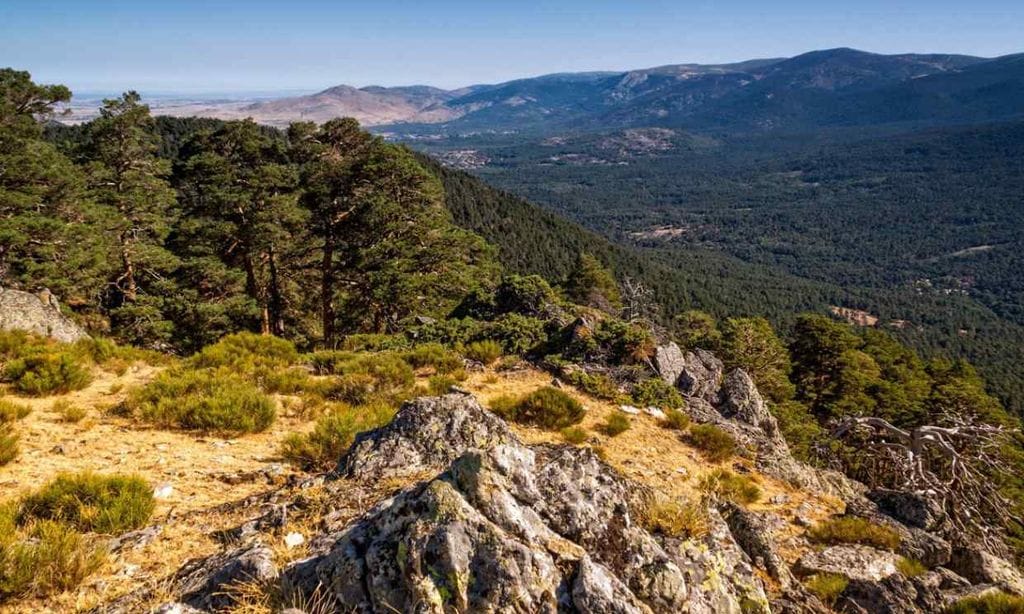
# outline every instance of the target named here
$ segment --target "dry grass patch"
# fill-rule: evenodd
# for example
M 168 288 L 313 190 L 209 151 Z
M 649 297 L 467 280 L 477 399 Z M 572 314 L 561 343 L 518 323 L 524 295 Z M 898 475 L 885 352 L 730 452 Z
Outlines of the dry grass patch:
M 844 544 L 859 544 L 872 546 L 884 550 L 895 551 L 900 545 L 901 540 L 899 535 L 895 530 L 859 517 L 848 516 L 826 520 L 816 525 L 807 531 L 808 538 L 815 542 L 829 545 Z

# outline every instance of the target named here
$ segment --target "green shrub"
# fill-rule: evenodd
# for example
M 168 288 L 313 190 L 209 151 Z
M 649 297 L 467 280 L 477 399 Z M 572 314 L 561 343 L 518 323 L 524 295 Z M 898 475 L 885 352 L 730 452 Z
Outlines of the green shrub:
M 336 377 L 323 387 L 323 393 L 327 398 L 355 405 L 360 405 L 369 403 L 374 394 L 375 380 L 371 375 L 363 373 L 352 373 Z
M 454 378 L 448 375 L 434 375 L 429 378 L 428 383 L 428 393 L 433 396 L 440 396 L 449 393 L 452 387 L 457 385 L 458 381 Z
M 598 373 L 589 373 L 580 369 L 574 369 L 563 371 L 562 377 L 566 382 L 591 395 L 597 398 L 607 400 L 618 400 L 621 395 L 619 388 L 612 378 L 604 374 Z
M 62 394 L 81 389 L 88 385 L 92 378 L 88 368 L 81 360 L 67 352 L 38 354 L 13 360 L 5 364 L 2 380 L 11 383 L 15 391 L 35 396 L 43 396 L 53 394 Z
M 15 359 L 24 357 L 30 354 L 40 352 L 53 345 L 43 338 L 30 335 L 24 331 L 18 330 L 0 330 L 0 362 L 4 362 Z
M 558 304 L 557 295 L 545 279 L 537 275 L 522 276 L 512 275 L 504 278 L 495 291 L 494 296 L 494 306 L 497 313 L 502 314 L 512 313 L 531 316 L 537 316 L 545 314 Z
M 685 430 L 690 426 L 691 422 L 689 415 L 682 411 L 677 409 L 668 409 L 664 411 L 666 417 L 663 425 L 667 428 L 677 430 Z
M 860 517 L 847 516 L 824 521 L 811 528 L 807 533 L 808 538 L 816 542 L 830 545 L 843 544 L 860 544 L 872 546 L 884 550 L 894 551 L 899 547 L 901 540 L 899 535 L 895 530 Z
M 813 575 L 805 581 L 806 588 L 816 595 L 826 604 L 832 606 L 838 598 L 847 587 L 850 581 L 844 576 L 839 574 L 825 573 Z
M 492 338 L 473 342 L 465 347 L 464 355 L 469 359 L 489 366 L 498 360 L 502 354 L 502 346 Z
M 928 568 L 922 563 L 916 559 L 901 557 L 897 563 L 897 568 L 905 577 L 912 578 L 922 576 L 928 572 Z
M 464 368 L 462 358 L 438 343 L 425 343 L 417 346 L 404 354 L 404 359 L 411 366 L 416 369 L 432 366 L 437 374 L 449 374 Z
M 266 393 L 286 394 L 297 394 L 308 390 L 312 390 L 317 387 L 307 373 L 298 368 L 281 368 L 283 369 L 268 370 L 258 376 L 257 382 Z
M 583 418 L 585 411 L 581 403 L 563 391 L 552 387 L 542 387 L 517 400 L 499 399 L 491 402 L 491 409 L 506 419 L 519 423 L 535 426 L 549 430 L 557 430 L 579 423 Z
M 6 465 L 13 461 L 18 455 L 19 451 L 19 436 L 9 422 L 0 424 L 0 466 Z
M 336 466 L 341 456 L 349 449 L 358 433 L 373 429 L 389 422 L 394 415 L 394 408 L 386 405 L 378 404 L 364 407 L 356 408 L 345 406 L 336 408 L 321 416 L 317 421 L 312 432 L 306 434 L 294 433 L 287 436 L 282 445 L 281 454 L 287 460 L 307 470 L 328 470 Z
M 270 335 L 262 335 L 246 332 L 242 332 L 225 336 L 215 344 L 206 347 L 189 359 L 189 364 L 196 368 L 230 367 L 237 372 L 252 372 L 260 368 L 269 369 L 285 368 L 298 361 L 299 356 L 294 344 L 284 339 Z
M 699 424 L 691 427 L 687 438 L 690 444 L 699 449 L 704 456 L 711 462 L 722 462 L 733 456 L 738 448 L 734 437 L 726 431 L 712 424 Z
M 89 472 L 71 474 L 60 474 L 40 490 L 22 499 L 17 522 L 23 524 L 32 520 L 50 520 L 66 523 L 78 530 L 108 534 L 117 534 L 144 526 L 149 519 L 155 507 L 152 489 L 142 477 L 134 475 L 102 475 Z
M 357 354 L 348 351 L 328 350 L 313 352 L 307 357 L 311 366 L 318 375 L 330 375 L 340 373 L 343 366 L 355 358 Z
M 373 334 L 353 334 L 345 337 L 342 342 L 341 347 L 342 350 L 353 352 L 367 352 L 396 351 L 403 350 L 409 347 L 409 340 L 405 337 L 401 335 Z
M 606 435 L 610 437 L 615 437 L 628 430 L 631 426 L 630 419 L 625 415 L 621 413 L 613 413 L 606 419 L 605 423 L 601 425 L 601 431 Z
M 946 610 L 946 614 L 1019 614 L 1024 612 L 1024 597 L 1015 596 L 1000 592 L 994 592 L 976 596 L 968 597 L 958 600 Z
M 14 402 L 6 399 L 0 398 L 0 424 L 10 424 L 26 417 L 32 412 L 29 406 Z
M 588 435 L 586 430 L 578 426 L 576 427 L 568 427 L 561 430 L 561 435 L 566 442 L 571 444 L 578 445 L 587 441 Z
M 709 525 L 709 519 L 706 506 L 693 502 L 684 503 L 676 500 L 656 499 L 646 506 L 641 517 L 641 522 L 645 528 L 651 532 L 674 537 L 694 538 L 702 536 L 707 533 Z
M 52 411 L 58 415 L 60 421 L 67 423 L 77 423 L 84 419 L 87 414 L 86 409 L 78 405 L 73 404 L 65 399 L 61 399 L 53 403 Z
M 633 364 L 642 363 L 653 356 L 656 348 L 656 342 L 651 331 L 641 325 L 624 322 L 616 319 L 608 319 L 599 323 L 594 333 L 594 340 L 600 347 L 604 348 L 610 360 L 617 364 Z
M 684 402 L 682 397 L 676 388 L 666 383 L 661 378 L 650 378 L 635 384 L 631 394 L 633 401 L 640 406 L 654 406 L 665 410 L 672 409 L 677 409 L 683 406 Z
M 747 505 L 757 502 L 762 497 L 762 491 L 753 479 L 748 476 L 737 474 L 725 469 L 717 469 L 703 476 L 699 484 L 700 490 L 707 494 L 742 505 Z
M 125 403 L 126 411 L 144 420 L 165 428 L 231 433 L 262 432 L 274 422 L 276 412 L 273 401 L 256 386 L 235 374 L 230 369 L 196 370 L 180 368 L 165 371 L 146 386 L 131 393 Z
M 496 341 L 502 346 L 504 353 L 520 355 L 526 354 L 546 343 L 548 338 L 543 320 L 515 313 L 510 313 L 501 316 L 494 321 L 486 325 L 482 333 L 485 339 Z
M 31 596 L 43 597 L 75 588 L 86 578 L 102 566 L 107 556 L 106 548 L 101 544 L 82 535 L 72 527 L 63 523 L 51 521 L 32 522 L 24 531 L 16 531 L 12 510 L 4 513 L 6 520 L 1 522 L 3 532 L 0 536 L 0 601 Z

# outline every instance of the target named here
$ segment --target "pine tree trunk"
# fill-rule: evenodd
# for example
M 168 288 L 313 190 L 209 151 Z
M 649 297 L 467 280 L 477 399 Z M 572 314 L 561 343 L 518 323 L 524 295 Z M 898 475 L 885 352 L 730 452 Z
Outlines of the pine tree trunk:
M 335 318 L 333 301 L 334 287 L 334 253 L 335 249 L 334 238 L 329 230 L 324 244 L 321 268 L 321 309 L 324 345 L 328 347 L 333 347 L 334 339 L 334 318 Z
M 121 277 L 121 288 L 124 302 L 134 302 L 137 296 L 137 284 L 135 276 L 135 270 L 130 248 L 130 242 L 126 231 L 120 235 L 122 265 L 123 271 Z
M 273 244 L 271 244 L 268 251 L 268 263 L 270 279 L 270 286 L 269 290 L 270 298 L 269 304 L 270 310 L 270 318 L 271 332 L 278 336 L 283 336 L 285 332 L 284 312 L 285 308 L 283 295 L 280 284 L 280 280 L 276 260 L 276 256 Z

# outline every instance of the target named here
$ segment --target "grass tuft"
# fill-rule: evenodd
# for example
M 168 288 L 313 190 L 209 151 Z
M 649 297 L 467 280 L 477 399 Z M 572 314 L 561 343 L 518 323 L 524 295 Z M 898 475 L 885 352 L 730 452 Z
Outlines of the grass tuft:
M 812 576 L 805 581 L 805 586 L 827 605 L 832 606 L 848 585 L 849 581 L 846 577 L 839 574 L 823 573 Z
M 487 366 L 491 365 L 497 361 L 502 355 L 502 348 L 501 344 L 494 340 L 487 339 L 473 342 L 467 345 L 463 354 L 469 359 L 481 363 Z
M 641 517 L 641 522 L 648 531 L 674 537 L 694 538 L 703 536 L 707 533 L 709 526 L 709 520 L 706 507 L 698 503 L 659 499 L 648 504 Z
M 286 460 L 307 470 L 328 470 L 336 466 L 341 456 L 349 449 L 358 433 L 370 430 L 387 423 L 393 418 L 395 411 L 393 407 L 381 404 L 359 407 L 353 407 L 345 405 L 336 407 L 321 416 L 310 433 L 294 433 L 285 438 L 280 452 Z
M 946 610 L 946 614 L 1019 614 L 1024 611 L 1024 597 L 1014 596 L 999 591 L 978 596 L 967 597 L 957 601 Z
M 22 498 L 17 521 L 22 524 L 32 520 L 47 520 L 63 522 L 78 530 L 106 534 L 117 534 L 142 527 L 149 519 L 155 507 L 152 489 L 144 479 L 136 475 L 103 475 L 90 472 L 60 474 L 38 491 Z
M 547 386 L 538 389 L 518 399 L 507 397 L 501 397 L 491 402 L 491 410 L 506 419 L 514 422 L 535 426 L 549 430 L 557 430 L 577 424 L 583 419 L 585 411 L 581 403 L 565 392 L 556 388 Z
M 761 489 L 751 477 L 734 473 L 725 469 L 716 469 L 702 477 L 699 486 L 700 490 L 706 494 L 742 505 L 747 505 L 758 502 L 762 495 Z
M 586 442 L 588 438 L 587 430 L 577 426 L 575 427 L 568 427 L 561 430 L 562 438 L 568 443 L 576 445 L 582 444 Z
M 687 438 L 690 444 L 699 449 L 707 460 L 714 462 L 722 462 L 733 456 L 738 448 L 734 437 L 726 431 L 712 424 L 699 424 L 691 427 Z
M 631 421 L 627 416 L 621 413 L 612 413 L 600 427 L 601 432 L 610 437 L 615 437 L 627 431 L 631 426 Z
M 815 542 L 831 545 L 842 544 L 859 544 L 871 546 L 884 550 L 894 551 L 900 546 L 901 538 L 895 530 L 860 517 L 846 516 L 827 520 L 816 525 L 807 532 L 808 538 Z

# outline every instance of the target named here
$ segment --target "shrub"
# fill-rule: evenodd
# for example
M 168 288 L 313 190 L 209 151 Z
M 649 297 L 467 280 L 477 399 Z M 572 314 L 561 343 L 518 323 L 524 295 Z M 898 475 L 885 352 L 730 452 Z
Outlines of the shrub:
M 698 503 L 688 502 L 684 503 L 676 500 L 656 499 L 648 504 L 644 510 L 641 519 L 644 526 L 651 532 L 674 537 L 694 538 L 702 536 L 707 533 L 709 525 L 709 519 L 706 507 Z
M 968 597 L 958 600 L 946 610 L 946 614 L 1018 614 L 1024 611 L 1024 597 L 1014 596 L 1001 592 L 994 592 L 976 596 Z
M 434 396 L 440 396 L 449 393 L 452 387 L 457 385 L 458 380 L 448 375 L 434 375 L 429 378 L 428 383 L 428 393 Z
M 266 429 L 274 422 L 276 412 L 273 401 L 251 383 L 228 370 L 193 370 L 180 368 L 164 372 L 143 388 L 132 392 L 125 403 L 125 409 L 144 420 L 163 427 L 230 433 L 258 432 Z
M 343 350 L 355 352 L 365 352 L 392 351 L 403 350 L 409 347 L 409 340 L 405 337 L 401 335 L 371 334 L 353 334 L 345 337 L 342 342 L 341 347 Z
M 545 279 L 537 275 L 522 276 L 512 275 L 505 278 L 497 288 L 494 295 L 494 305 L 497 312 L 501 314 L 512 313 L 533 316 L 543 315 L 558 303 L 557 295 Z
M 620 391 L 618 386 L 611 377 L 600 373 L 589 373 L 579 369 L 563 371 L 562 377 L 566 382 L 591 395 L 597 398 L 607 400 L 617 400 L 620 396 Z
M 486 339 L 470 343 L 465 349 L 464 355 L 469 359 L 489 366 L 498 360 L 502 354 L 502 347 L 497 341 L 490 339 Z
M 600 347 L 605 348 L 611 361 L 618 364 L 630 364 L 641 363 L 653 356 L 656 348 L 656 342 L 651 332 L 646 327 L 613 319 L 609 319 L 599 323 L 594 334 L 594 340 Z
M 547 342 L 547 334 L 545 330 L 545 322 L 539 319 L 522 315 L 517 313 L 510 313 L 501 316 L 494 321 L 488 324 L 482 332 L 484 338 L 496 341 L 501 345 L 505 353 L 521 355 L 526 354 Z
M 621 413 L 612 413 L 601 427 L 601 431 L 606 435 L 610 437 L 615 437 L 626 431 L 631 427 L 631 423 L 628 417 Z
M 924 575 L 928 572 L 928 568 L 922 563 L 916 559 L 901 557 L 897 563 L 897 568 L 905 577 L 912 578 Z
M 682 411 L 677 409 L 666 409 L 665 414 L 666 418 L 663 424 L 667 428 L 677 430 L 685 430 L 690 426 L 691 422 L 689 415 Z
M 761 499 L 762 491 L 750 476 L 740 475 L 724 469 L 717 469 L 703 476 L 699 484 L 700 490 L 707 494 L 742 505 L 752 504 Z
M 636 384 L 633 389 L 631 395 L 635 403 L 641 406 L 653 406 L 665 409 L 677 409 L 683 406 L 684 402 L 682 397 L 676 388 L 666 383 L 661 378 L 650 378 Z
M 309 375 L 300 369 L 292 368 L 283 368 L 274 370 L 268 370 L 257 378 L 259 384 L 267 393 L 288 394 L 295 394 L 316 388 Z
M 826 520 L 811 528 L 807 533 L 808 537 L 813 541 L 830 545 L 841 544 L 860 544 L 872 546 L 880 549 L 894 551 L 899 547 L 901 540 L 899 535 L 895 530 L 859 517 L 848 516 Z
M 849 581 L 846 577 L 839 574 L 825 573 L 813 575 L 804 583 L 808 589 L 822 600 L 826 605 L 832 606 L 848 585 Z
M 35 520 L 52 520 L 66 523 L 80 531 L 89 531 L 107 534 L 116 534 L 142 527 L 149 519 L 155 507 L 152 489 L 142 477 L 134 475 L 102 475 L 89 472 L 72 474 L 60 474 L 40 490 L 22 499 L 18 519 L 19 523 Z
M 52 411 L 57 414 L 62 422 L 69 423 L 77 423 L 84 419 L 87 413 L 86 409 L 78 405 L 72 404 L 64 398 L 53 403 Z
M 737 448 L 736 440 L 726 431 L 712 424 L 699 424 L 691 427 L 688 437 L 689 443 L 700 450 L 705 457 L 712 462 L 722 462 L 733 456 Z
M 387 423 L 394 415 L 394 408 L 378 404 L 360 408 L 344 406 L 336 408 L 320 417 L 317 421 L 312 432 L 305 434 L 293 433 L 284 440 L 281 451 L 282 456 L 287 460 L 305 469 L 328 470 L 336 466 L 340 458 L 351 446 L 357 434 L 377 427 Z
M 2 423 L 0 426 L 0 466 L 4 466 L 12 461 L 18 456 L 19 450 L 19 437 L 12 426 L 8 423 Z
M 89 369 L 78 359 L 68 352 L 39 354 L 10 361 L 4 367 L 3 380 L 11 383 L 14 389 L 22 393 L 37 396 L 66 393 L 84 388 L 91 380 Z
M 206 347 L 189 359 L 190 364 L 197 368 L 231 367 L 240 371 L 248 371 L 258 367 L 280 368 L 290 366 L 298 360 L 298 353 L 294 345 L 290 341 L 271 335 L 262 335 L 246 332 L 242 332 L 225 336 L 215 344 Z
M 339 365 L 339 373 L 344 375 L 353 374 L 369 375 L 373 380 L 376 392 L 381 393 L 402 391 L 411 388 L 415 382 L 415 375 L 409 364 L 402 359 L 399 355 L 391 353 L 357 355 L 354 359 Z
M 24 418 L 31 413 L 31 407 L 5 399 L 0 398 L 0 424 L 9 424 Z
M 433 367 L 437 374 L 448 374 L 464 368 L 463 360 L 456 354 L 438 343 L 428 343 L 419 345 L 404 354 L 405 361 L 414 368 Z
M 519 399 L 513 401 L 506 398 L 492 401 L 491 410 L 507 419 L 518 423 L 531 425 L 550 430 L 560 429 L 579 423 L 583 418 L 585 411 L 581 403 L 563 391 L 552 387 L 544 387 L 534 391 Z
M 347 351 L 327 350 L 313 352 L 308 357 L 309 363 L 318 375 L 330 375 L 339 373 L 344 365 L 352 360 L 356 357 L 355 353 Z
M 564 440 L 568 443 L 578 445 L 587 441 L 588 435 L 586 430 L 578 426 L 576 427 L 569 427 L 562 429 L 561 434 Z
M 0 599 L 35 595 L 41 597 L 75 588 L 87 577 L 103 565 L 107 555 L 105 547 L 82 535 L 66 524 L 50 521 L 33 522 L 25 532 L 15 532 L 13 520 L 4 526 L 3 534 L 0 538 Z

